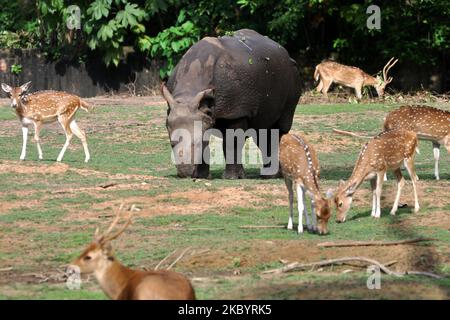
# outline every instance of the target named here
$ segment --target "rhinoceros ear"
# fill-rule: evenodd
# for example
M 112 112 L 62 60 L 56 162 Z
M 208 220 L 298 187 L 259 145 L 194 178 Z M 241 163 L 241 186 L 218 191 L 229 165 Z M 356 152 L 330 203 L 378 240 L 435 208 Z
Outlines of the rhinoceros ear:
M 161 92 L 166 101 L 168 102 L 170 106 L 173 106 L 175 103 L 175 101 L 172 95 L 168 89 L 165 85 L 165 83 L 162 83 L 161 88 Z
M 194 98 L 192 102 L 194 106 L 199 106 L 201 101 L 204 99 L 210 99 L 214 98 L 214 89 L 212 88 L 210 88 L 199 92 Z

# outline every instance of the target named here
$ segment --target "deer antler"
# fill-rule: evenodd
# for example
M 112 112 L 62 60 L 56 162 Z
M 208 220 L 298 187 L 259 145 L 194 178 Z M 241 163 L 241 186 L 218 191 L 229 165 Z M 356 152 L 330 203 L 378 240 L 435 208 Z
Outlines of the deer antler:
M 99 236 L 98 228 L 96 229 L 95 236 L 96 241 L 102 243 L 116 239 L 119 235 L 123 233 L 128 226 L 129 226 L 131 222 L 131 219 L 133 208 L 130 212 L 127 218 L 126 222 L 118 231 L 111 235 L 110 234 L 120 219 L 120 214 L 123 208 L 124 204 L 125 203 L 122 203 L 119 208 L 116 212 L 116 216 L 108 228 L 103 234 Z
M 394 62 L 394 57 L 392 57 L 383 68 L 383 80 L 386 84 L 390 83 L 393 79 L 394 78 L 390 77 L 388 79 L 387 75 L 389 71 L 398 61 L 398 59 L 397 58 Z

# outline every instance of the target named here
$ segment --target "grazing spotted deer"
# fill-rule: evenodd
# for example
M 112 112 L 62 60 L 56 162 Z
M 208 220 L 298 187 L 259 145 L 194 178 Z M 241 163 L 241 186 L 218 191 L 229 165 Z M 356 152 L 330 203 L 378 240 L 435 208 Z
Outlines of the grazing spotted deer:
M 415 203 L 414 213 L 419 211 L 419 205 L 416 187 L 417 178 L 414 164 L 415 152 L 418 152 L 417 146 L 418 142 L 417 135 L 412 131 L 401 129 L 395 129 L 393 130 L 385 131 L 376 136 L 366 143 L 362 149 L 351 176 L 347 182 L 341 181 L 335 196 L 334 200 L 337 210 L 336 222 L 344 222 L 348 211 L 351 205 L 353 196 L 357 189 L 364 180 L 370 180 L 373 196 L 372 210 L 371 215 L 375 218 L 379 218 L 381 211 L 380 201 L 383 181 L 383 178 L 387 170 L 393 170 L 397 180 L 397 192 L 391 214 L 394 216 L 398 208 L 401 192 L 405 182 L 400 169 L 403 162 L 407 170 L 412 181 Z
M 328 233 L 327 224 L 331 214 L 329 200 L 322 197 L 319 186 L 319 177 L 320 171 L 318 159 L 315 151 L 311 145 L 300 135 L 292 134 L 286 134 L 282 136 L 280 144 L 280 157 L 279 157 L 281 169 L 289 194 L 289 199 L 290 213 L 287 229 L 293 229 L 293 216 L 294 186 L 297 192 L 299 220 L 298 229 L 299 234 L 303 232 L 303 222 L 302 216 L 305 211 L 307 229 L 311 231 L 316 231 L 316 227 L 321 235 Z M 311 214 L 312 226 L 306 208 L 306 193 L 311 197 Z
M 32 82 L 28 82 L 19 87 L 12 87 L 3 83 L 1 85 L 3 90 L 8 94 L 11 99 L 11 107 L 14 108 L 21 122 L 22 126 L 23 142 L 20 160 L 24 160 L 26 156 L 26 152 L 28 133 L 28 127 L 33 124 L 35 132 L 34 136 L 37 146 L 39 160 L 43 159 L 42 149 L 40 143 L 40 131 L 43 124 L 58 121 L 61 125 L 66 135 L 66 141 L 58 156 L 57 161 L 61 162 L 65 152 L 69 145 L 74 133 L 81 141 L 85 154 L 85 162 L 88 162 L 90 158 L 85 132 L 79 128 L 74 118 L 75 114 L 80 107 L 88 112 L 91 107 L 77 96 L 68 93 L 56 91 L 41 91 L 29 94 L 26 94 Z
M 396 128 L 401 128 L 413 131 L 417 134 L 419 139 L 431 141 L 433 145 L 433 149 L 435 162 L 435 174 L 436 180 L 439 180 L 439 167 L 440 145 L 443 144 L 450 154 L 450 112 L 443 110 L 427 106 L 403 106 L 387 114 L 384 123 L 384 129 L 388 130 Z
M 120 208 L 115 218 L 105 233 L 99 236 L 97 228 L 93 242 L 85 249 L 83 253 L 68 266 L 67 273 L 71 274 L 78 271 L 82 274 L 94 274 L 102 289 L 109 298 L 116 300 L 195 300 L 195 294 L 190 281 L 182 274 L 167 270 L 143 271 L 130 269 L 121 264 L 114 256 L 111 241 L 117 238 L 127 228 L 131 221 L 131 213 L 123 226 L 115 233 L 111 233 L 120 218 Z
M 330 86 L 333 82 L 342 85 L 349 87 L 354 88 L 358 99 L 362 99 L 362 88 L 366 86 L 373 86 L 376 90 L 379 97 L 383 96 L 385 88 L 393 79 L 392 77 L 387 78 L 389 70 L 397 63 L 398 59 L 393 62 L 394 58 L 391 58 L 383 68 L 382 72 L 382 76 L 378 76 L 374 77 L 366 73 L 362 70 L 356 67 L 341 64 L 331 61 L 325 61 L 316 66 L 314 74 L 314 78 L 316 81 L 320 81 L 316 89 L 316 90 L 322 92 L 326 97 Z

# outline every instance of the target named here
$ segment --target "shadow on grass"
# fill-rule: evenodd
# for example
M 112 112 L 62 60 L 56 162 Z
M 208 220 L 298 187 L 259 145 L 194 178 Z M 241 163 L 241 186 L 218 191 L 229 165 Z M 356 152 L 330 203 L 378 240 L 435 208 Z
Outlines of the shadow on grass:
M 399 208 L 394 217 L 390 213 L 391 208 L 385 208 L 381 210 L 381 213 L 380 218 L 384 217 L 385 216 L 389 216 L 393 218 L 401 216 L 408 215 L 413 213 L 413 208 L 407 206 L 403 208 Z M 347 221 L 351 221 L 360 219 L 362 218 L 371 217 L 371 210 L 367 210 L 369 211 L 361 212 L 359 213 L 350 217 Z

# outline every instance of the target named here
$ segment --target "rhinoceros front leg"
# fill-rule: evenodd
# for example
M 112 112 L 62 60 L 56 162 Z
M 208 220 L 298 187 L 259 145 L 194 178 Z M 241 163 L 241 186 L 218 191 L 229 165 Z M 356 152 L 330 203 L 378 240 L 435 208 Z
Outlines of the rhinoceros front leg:
M 209 166 L 210 160 L 210 155 L 209 142 L 204 142 L 203 149 L 203 161 L 201 164 L 197 164 L 194 169 L 192 176 L 194 178 L 211 179 L 210 170 L 210 164 Z
M 247 121 L 242 119 L 238 119 L 229 124 L 227 128 L 223 131 L 223 150 L 226 163 L 225 170 L 223 174 L 223 179 L 241 179 L 245 178 L 245 172 L 244 168 L 242 164 L 242 152 L 245 142 L 245 138 L 240 136 L 240 134 L 247 129 Z M 234 131 L 237 129 L 242 129 L 243 131 Z

